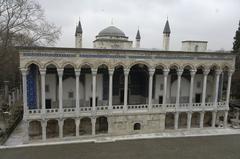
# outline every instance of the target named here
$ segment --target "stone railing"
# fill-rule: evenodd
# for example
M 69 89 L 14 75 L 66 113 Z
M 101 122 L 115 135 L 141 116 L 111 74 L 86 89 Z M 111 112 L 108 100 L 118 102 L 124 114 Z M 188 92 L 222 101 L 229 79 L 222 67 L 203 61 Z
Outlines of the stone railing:
M 228 106 L 226 102 L 218 102 L 216 106 L 215 103 L 206 103 L 203 105 L 200 103 L 191 103 L 193 104 L 185 103 L 180 103 L 177 107 L 176 104 L 152 104 L 152 108 L 153 112 L 160 113 L 168 112 L 183 111 L 187 111 L 191 110 L 196 111 L 208 110 L 206 111 L 217 110 L 224 110 L 224 109 L 228 110 Z M 140 105 L 128 105 L 126 110 L 125 108 L 124 110 L 124 105 L 113 105 L 111 110 L 110 108 L 109 110 L 109 106 L 96 106 L 95 112 L 98 113 L 107 115 L 110 112 L 114 114 L 115 113 L 136 113 L 140 111 L 142 112 L 146 112 L 151 111 L 148 104 L 142 104 Z M 30 109 L 32 110 L 28 110 L 28 115 L 30 116 L 39 115 L 40 115 L 44 112 L 40 109 Z M 63 108 L 61 113 L 76 115 L 76 108 Z M 80 116 L 82 112 L 83 113 L 91 114 L 93 110 L 92 107 L 80 107 L 79 110 Z M 58 114 L 60 113 L 60 109 L 56 108 L 57 109 L 46 109 L 45 111 L 46 115 L 49 114 Z

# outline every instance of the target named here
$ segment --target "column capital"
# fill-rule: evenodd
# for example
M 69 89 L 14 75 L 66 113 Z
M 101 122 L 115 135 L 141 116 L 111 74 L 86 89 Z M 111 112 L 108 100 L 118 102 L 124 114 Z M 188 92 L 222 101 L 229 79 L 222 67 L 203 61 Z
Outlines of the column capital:
M 190 73 L 191 77 L 195 75 L 197 71 L 198 70 L 192 69 L 191 68 Z
M 114 69 L 109 69 L 108 71 L 110 76 L 111 75 L 112 76 L 114 72 Z
M 76 76 L 80 76 L 81 69 L 75 69 L 75 74 Z
M 97 75 L 97 70 L 99 69 L 93 68 L 91 70 L 92 75 L 95 76 Z
M 166 76 L 168 75 L 170 70 L 168 69 L 163 69 L 163 75 Z
M 46 69 L 39 69 L 41 75 L 44 76 L 46 75 Z
M 57 68 L 58 76 L 63 76 L 64 69 L 62 68 L 58 69 Z
M 24 68 L 21 68 L 20 70 L 23 76 L 26 76 L 28 72 L 28 69 Z
M 129 74 L 130 70 L 131 69 L 125 68 L 124 70 L 124 74 L 125 76 Z
M 177 71 L 177 75 L 180 76 L 182 75 L 183 71 L 183 69 L 178 69 Z
M 155 72 L 155 68 L 150 68 L 149 71 L 149 75 L 152 76 L 153 76 Z
M 228 76 L 232 76 L 232 74 L 236 71 L 234 70 L 229 70 L 228 72 Z
M 219 75 L 223 72 L 222 71 L 221 69 L 217 69 L 216 71 L 215 69 L 215 74 L 218 75 Z
M 205 76 L 209 74 L 210 70 L 209 69 L 205 69 L 204 68 L 203 73 Z

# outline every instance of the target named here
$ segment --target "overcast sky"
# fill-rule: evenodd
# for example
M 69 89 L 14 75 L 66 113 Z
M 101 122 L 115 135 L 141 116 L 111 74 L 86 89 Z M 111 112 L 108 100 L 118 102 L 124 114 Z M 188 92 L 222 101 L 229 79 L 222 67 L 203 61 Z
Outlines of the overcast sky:
M 80 17 L 83 29 L 83 47 L 91 47 L 93 46 L 92 42 L 100 31 L 110 25 L 113 18 L 113 24 L 124 32 L 129 39 L 134 41 L 138 27 L 139 25 L 140 33 L 142 38 L 141 45 L 144 48 L 162 48 L 162 33 L 167 17 L 168 17 L 172 33 L 171 34 L 170 50 L 181 50 L 181 41 L 186 40 L 204 40 L 208 41 L 208 49 L 213 50 L 223 49 L 228 50 L 232 49 L 233 37 L 237 29 L 240 18 L 240 0 L 39 0 L 39 2 L 45 11 L 46 18 L 62 28 L 62 35 L 56 46 L 65 47 L 74 47 L 74 36 L 76 25 Z

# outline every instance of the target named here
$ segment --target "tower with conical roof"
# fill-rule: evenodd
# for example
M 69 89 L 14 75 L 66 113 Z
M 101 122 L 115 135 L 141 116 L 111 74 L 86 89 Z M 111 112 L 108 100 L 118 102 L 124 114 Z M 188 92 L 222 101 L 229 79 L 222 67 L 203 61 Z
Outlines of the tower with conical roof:
M 80 20 L 79 21 L 79 22 L 76 28 L 75 37 L 75 48 L 82 48 L 82 28 Z
M 168 19 L 167 19 L 163 32 L 163 49 L 167 51 L 169 50 L 170 42 L 170 34 L 171 32 L 169 24 Z
M 141 38 L 139 28 L 136 35 L 135 47 L 138 48 L 140 48 L 140 42 Z

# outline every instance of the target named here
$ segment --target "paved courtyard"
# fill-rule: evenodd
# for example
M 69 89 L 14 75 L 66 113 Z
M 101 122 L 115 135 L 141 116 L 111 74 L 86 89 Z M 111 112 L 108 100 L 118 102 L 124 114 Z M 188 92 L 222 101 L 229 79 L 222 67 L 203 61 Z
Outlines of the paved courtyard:
M 0 158 L 3 159 L 80 159 L 78 158 L 85 159 L 240 159 L 240 135 L 225 135 L 223 136 L 208 136 L 202 137 L 168 138 L 151 139 L 129 140 L 112 142 L 104 143 L 86 143 L 70 144 L 58 145 L 38 146 L 17 148 L 5 149 L 0 150 Z

